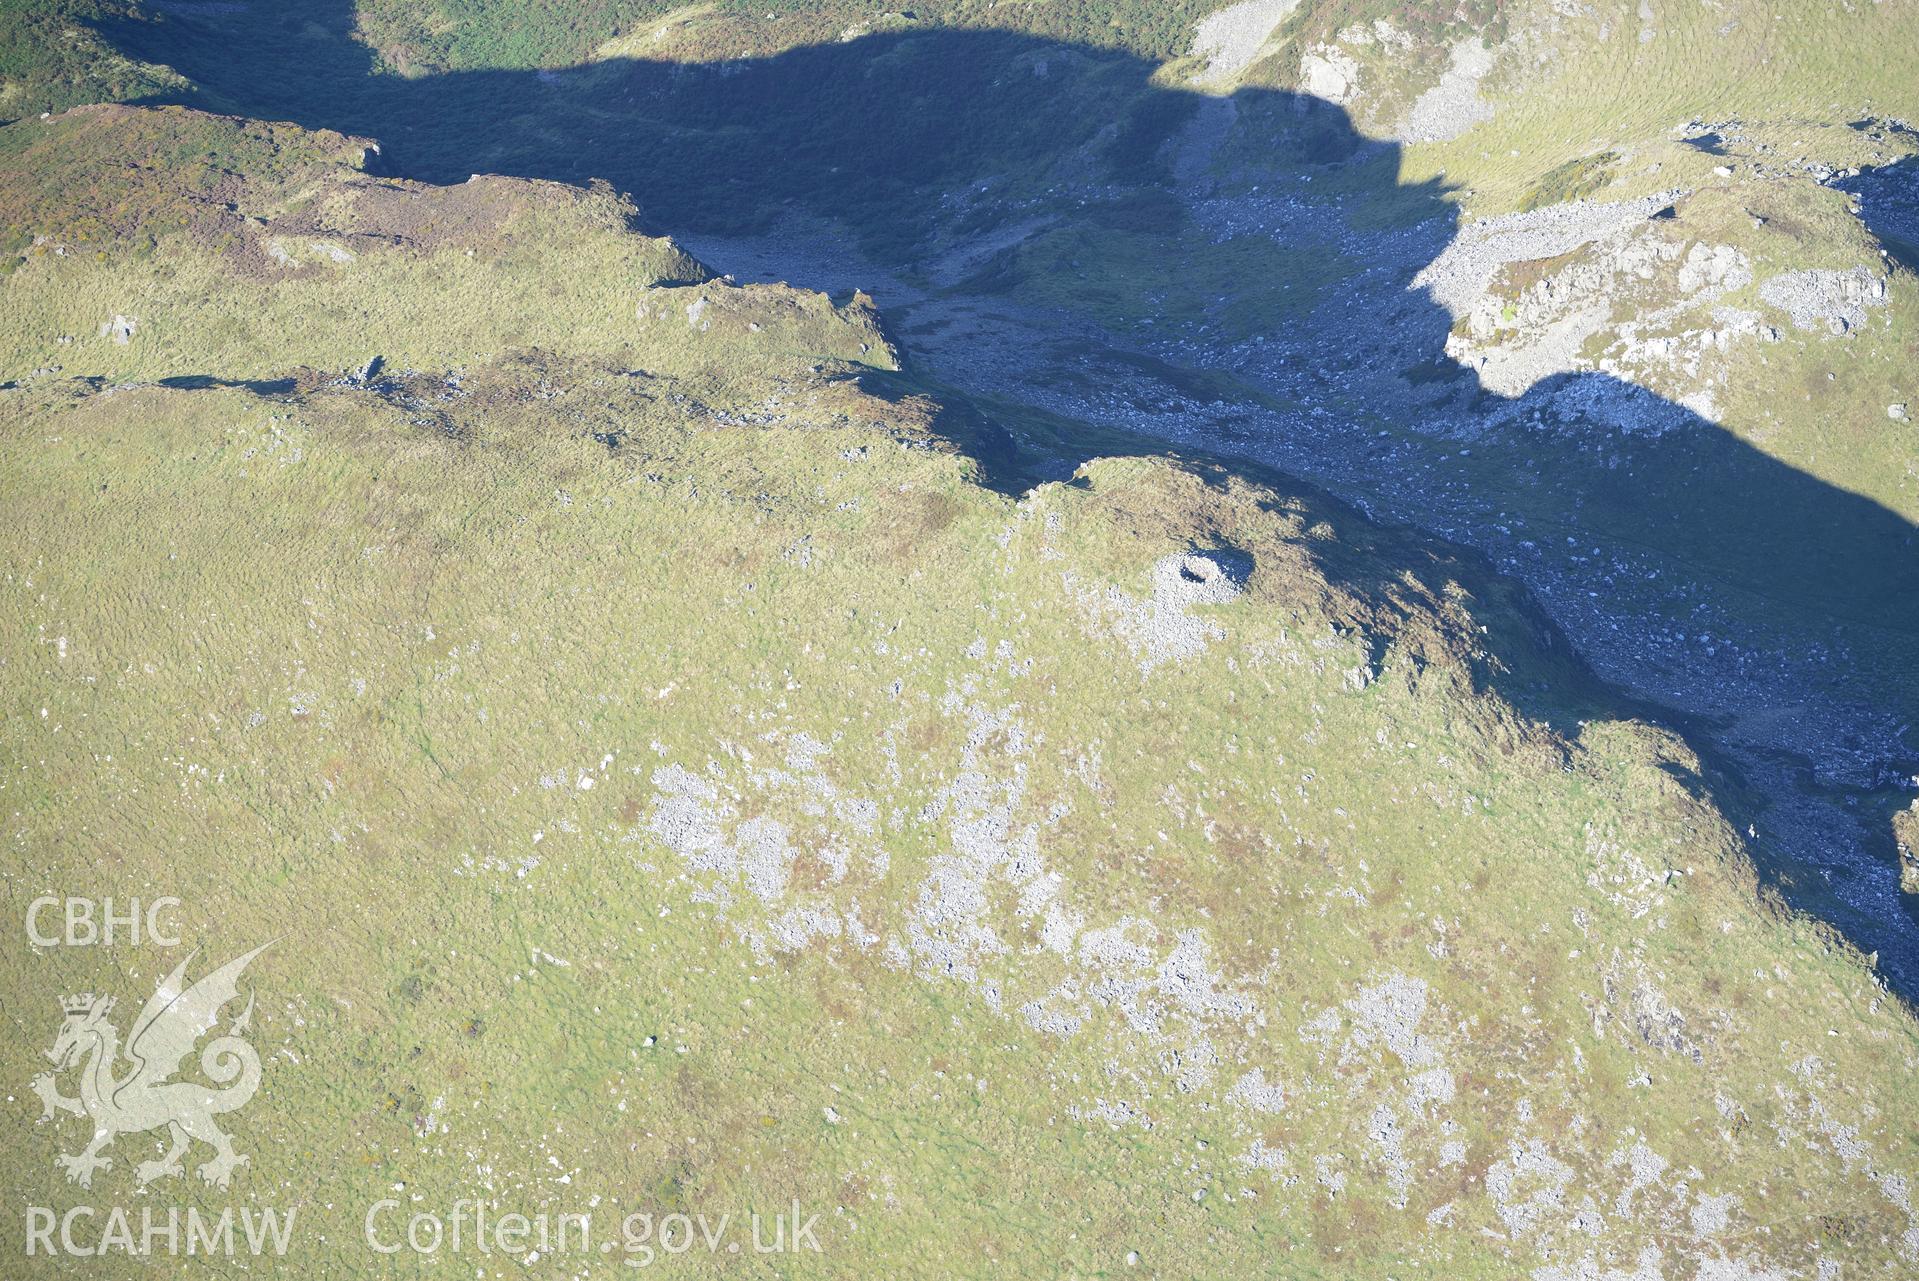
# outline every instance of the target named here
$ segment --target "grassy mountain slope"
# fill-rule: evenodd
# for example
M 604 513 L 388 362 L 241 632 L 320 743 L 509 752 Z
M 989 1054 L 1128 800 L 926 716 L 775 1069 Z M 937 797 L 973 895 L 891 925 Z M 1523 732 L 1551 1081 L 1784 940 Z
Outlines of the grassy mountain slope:
M 1114 456 L 1010 498 L 942 430 L 953 414 L 896 372 L 870 314 L 791 289 L 731 286 L 632 230 L 613 196 L 505 179 L 434 190 L 367 176 L 354 140 L 179 112 L 114 109 L 7 129 L 9 223 L 33 234 L 6 290 L 10 358 L 65 362 L 0 390 L 0 490 L 16 530 L 0 552 L 0 740 L 12 898 L 65 889 L 181 897 L 181 933 L 211 961 L 276 938 L 253 972 L 266 1085 L 232 1127 L 252 1161 L 225 1191 L 163 1184 L 169 1203 L 300 1206 L 293 1267 L 328 1276 L 442 1275 L 450 1260 L 369 1252 L 362 1217 L 383 1196 L 444 1213 L 462 1196 L 530 1213 L 630 1214 L 819 1212 L 820 1250 L 779 1259 L 781 1275 L 1397 1275 L 1416 1267 L 1458 1277 L 1882 1275 L 1913 1266 L 1917 1025 L 1853 950 L 1764 894 L 1692 751 L 1595 684 L 1521 594 L 1476 558 L 1273 477 L 1162 457 Z M 4 947 L 7 1082 L 40 1072 L 63 990 L 144 994 L 157 960 L 135 949 L 31 949 L 15 930 Z M 82 1194 L 50 1162 L 82 1138 L 67 1119 L 24 1134 L 0 1165 L 12 1205 L 131 1198 L 137 1135 Z M 623 1252 L 529 1260 L 534 1275 L 622 1275 Z M 738 1275 L 736 1259 L 694 1251 L 673 1264 L 688 1275 Z M 123 343 L 87 327 L 110 311 L 138 319 Z
M 1619 183 L 1606 186 L 1619 195 L 1675 185 L 1689 169 L 1672 136 L 1677 126 L 1734 121 L 1800 130 L 1797 145 L 1816 155 L 1825 129 L 1865 117 L 1900 119 L 1919 115 L 1919 89 L 1901 71 L 1914 49 L 1914 11 L 1908 0 L 1858 6 L 1835 0 L 1785 7 L 1734 0 L 1708 5 L 1675 0 L 1609 0 L 1573 7 L 1533 1 L 1458 8 L 1452 20 L 1422 23 L 1398 4 L 1306 1 L 1281 30 L 1266 61 L 1248 75 L 1294 85 L 1308 56 L 1350 57 L 1357 68 L 1345 101 L 1368 127 L 1386 132 L 1401 126 L 1409 110 L 1453 68 L 1449 52 L 1463 41 L 1487 50 L 1487 69 L 1473 79 L 1486 108 L 1470 127 L 1418 139 L 1409 168 L 1414 177 L 1443 172 L 1472 186 L 1474 212 L 1503 212 L 1534 194 L 1543 174 L 1612 151 Z M 1824 145 L 1845 147 L 1836 133 Z
M 0 3 L 0 122 L 91 103 L 119 101 L 190 92 L 190 82 L 167 66 L 125 56 L 99 34 L 99 24 L 135 12 L 134 5 L 113 0 L 5 0 Z
M 555 347 L 616 360 L 643 350 L 649 369 L 749 376 L 758 368 L 736 366 L 727 339 L 733 330 L 764 332 L 757 349 L 891 363 L 884 342 L 859 310 L 838 311 L 818 296 L 771 289 L 714 289 L 704 268 L 666 242 L 628 234 L 631 207 L 610 191 L 481 178 L 451 189 L 371 177 L 360 167 L 371 147 L 366 140 L 196 113 L 99 107 L 14 126 L 0 144 L 10 182 L 4 216 L 12 257 L 0 361 L 15 372 L 58 365 L 67 375 L 118 378 L 211 374 L 230 379 L 264 378 L 298 365 L 357 370 L 375 355 L 398 367 L 449 368 L 514 346 Z M 119 164 L 98 163 L 111 150 Z
M 511 7 L 460 0 L 371 0 L 355 7 L 355 30 L 389 67 L 409 73 L 482 68 L 563 67 L 614 54 L 656 56 L 665 46 L 677 56 L 724 58 L 763 54 L 874 31 L 932 27 L 1018 30 L 1057 39 L 1127 50 L 1150 57 L 1169 58 L 1184 52 L 1193 23 L 1213 6 L 1212 0 L 1095 0 L 1083 4 L 1002 6 L 943 0 L 900 10 L 859 0 L 721 0 L 686 5 L 674 0 L 588 0 L 585 4 L 544 1 Z

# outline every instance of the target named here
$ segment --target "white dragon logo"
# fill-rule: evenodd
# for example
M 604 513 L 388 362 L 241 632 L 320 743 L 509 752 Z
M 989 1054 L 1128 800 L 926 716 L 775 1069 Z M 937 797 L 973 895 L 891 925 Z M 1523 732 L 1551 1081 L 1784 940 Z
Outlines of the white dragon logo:
M 52 1119 L 57 1111 L 90 1118 L 95 1128 L 91 1143 L 77 1155 L 56 1158 L 71 1180 L 87 1188 L 95 1171 L 113 1163 L 100 1153 L 119 1135 L 169 1127 L 171 1147 L 161 1159 L 139 1162 L 134 1175 L 139 1186 L 183 1172 L 181 1159 L 196 1138 L 214 1148 L 214 1156 L 197 1168 L 201 1178 L 224 1189 L 236 1168 L 248 1163 L 213 1118 L 240 1108 L 253 1097 L 261 1081 L 260 1057 L 244 1038 L 253 1008 L 253 996 L 224 1032 L 207 1043 L 198 1060 L 204 1073 L 219 1089 L 173 1078 L 196 1043 L 217 1025 L 221 1009 L 238 998 L 238 978 L 269 943 L 235 959 L 182 990 L 189 955 L 160 984 L 131 1027 L 124 1054 L 132 1067 L 119 1075 L 120 1033 L 108 1019 L 114 999 L 90 994 L 62 998 L 65 1020 L 48 1056 L 56 1068 L 35 1078 L 31 1085 L 44 1106 L 43 1120 Z M 60 1095 L 55 1076 L 81 1064 L 78 1098 Z

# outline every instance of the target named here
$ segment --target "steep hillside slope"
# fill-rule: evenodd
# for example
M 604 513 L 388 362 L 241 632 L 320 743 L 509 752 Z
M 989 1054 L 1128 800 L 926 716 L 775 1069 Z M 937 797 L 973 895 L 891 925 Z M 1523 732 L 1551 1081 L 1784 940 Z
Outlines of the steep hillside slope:
M 502 1212 L 595 1215 L 591 1245 L 511 1260 L 541 1275 L 612 1275 L 663 1247 L 618 1234 L 628 1215 L 818 1215 L 782 1275 L 1396 1275 L 1415 1267 L 1454 1277 L 1892 1275 L 1916 1265 L 1919 1027 L 1852 946 L 1765 891 L 1699 757 L 1593 680 L 1527 598 L 1477 557 L 1258 470 L 1132 453 L 1008 496 L 947 426 L 998 414 L 1023 448 L 1063 448 L 1040 414 L 943 402 L 897 372 L 867 310 L 778 286 L 734 286 L 628 228 L 614 197 L 507 178 L 436 189 L 367 176 L 357 140 L 185 113 L 115 108 L 0 131 L 10 223 L 32 233 L 5 284 L 10 360 L 72 353 L 0 390 L 0 493 L 15 529 L 0 554 L 7 874 L 18 900 L 71 887 L 181 899 L 177 929 L 212 961 L 273 940 L 249 974 L 264 1086 L 232 1127 L 249 1162 L 219 1188 L 157 1181 L 149 1199 L 297 1210 L 289 1275 L 420 1276 L 507 1260 L 373 1250 L 468 1197 Z M 2 944 L 11 1023 L 0 1062 L 25 1122 L 65 991 L 143 995 L 160 975 L 141 949 L 32 948 L 17 930 Z M 155 1135 L 126 1135 L 82 1190 L 50 1159 L 84 1137 L 63 1117 L 22 1136 L 0 1163 L 10 1205 L 131 1204 Z M 723 1245 L 672 1260 L 687 1275 L 739 1275 Z M 28 1275 L 73 1275 L 74 1260 L 32 1257 Z
M 650 370 L 747 377 L 763 367 L 736 364 L 735 331 L 760 334 L 754 353 L 835 357 L 885 366 L 893 360 L 861 304 L 841 311 L 820 297 L 775 288 L 716 288 L 705 269 L 669 243 L 629 234 L 632 206 L 610 191 L 479 177 L 451 189 L 370 176 L 363 167 L 378 147 L 368 140 L 193 112 L 101 106 L 18 124 L 1 135 L 9 306 L 0 326 L 0 368 L 105 378 L 207 375 L 233 380 L 271 377 L 297 365 L 359 370 L 374 356 L 393 366 L 447 368 L 512 347 L 549 347 L 616 360 L 642 347 Z
M 0 122 L 86 104 L 119 101 L 190 92 L 191 84 L 172 68 L 123 55 L 98 30 L 105 22 L 142 12 L 126 0 L 0 0 Z

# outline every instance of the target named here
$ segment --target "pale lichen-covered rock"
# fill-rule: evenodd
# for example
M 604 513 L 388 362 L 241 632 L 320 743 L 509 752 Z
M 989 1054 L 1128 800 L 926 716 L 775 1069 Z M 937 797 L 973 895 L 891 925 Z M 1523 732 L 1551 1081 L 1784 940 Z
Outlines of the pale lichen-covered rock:
M 1438 82 L 1421 94 L 1408 112 L 1399 130 L 1399 136 L 1406 142 L 1446 141 L 1459 136 L 1475 126 L 1493 118 L 1495 108 L 1479 94 L 1480 83 L 1493 68 L 1495 56 L 1479 39 L 1463 39 L 1454 44 L 1449 51 L 1449 65 Z
M 1199 78 L 1210 81 L 1229 79 L 1245 69 L 1257 58 L 1262 47 L 1278 26 L 1297 6 L 1298 0 L 1243 0 L 1206 17 L 1197 25 L 1191 51 L 1193 56 L 1206 58 L 1207 64 Z
M 1785 273 L 1768 279 L 1760 285 L 1759 294 L 1769 304 L 1786 312 L 1797 329 L 1811 331 L 1822 325 L 1836 337 L 1861 328 L 1868 320 L 1867 309 L 1883 306 L 1888 296 L 1885 278 L 1862 266 L 1848 270 L 1814 269 Z
M 1360 70 L 1358 62 L 1336 45 L 1321 45 L 1307 52 L 1301 59 L 1299 78 L 1300 87 L 1306 93 L 1332 103 L 1343 105 L 1353 100 L 1359 89 Z

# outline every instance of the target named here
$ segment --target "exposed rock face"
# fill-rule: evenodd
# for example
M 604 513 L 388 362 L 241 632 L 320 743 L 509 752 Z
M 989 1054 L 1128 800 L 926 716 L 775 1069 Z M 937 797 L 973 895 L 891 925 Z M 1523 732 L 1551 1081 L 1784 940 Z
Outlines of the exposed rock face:
M 1360 69 L 1357 61 L 1336 45 L 1321 45 L 1309 51 L 1302 57 L 1300 69 L 1300 85 L 1304 92 L 1332 103 L 1343 105 L 1353 100 L 1359 89 Z
M 1728 227 L 1713 220 L 1712 192 L 1668 192 L 1637 201 L 1608 204 L 1579 201 L 1481 220 L 1467 227 L 1415 280 L 1456 318 L 1445 353 L 1477 374 L 1483 388 L 1511 398 L 1558 374 L 1607 373 L 1714 421 L 1735 375 L 1737 349 L 1750 342 L 1778 342 L 1786 325 L 1828 340 L 1857 333 L 1888 300 L 1888 278 L 1875 263 L 1778 272 L 1779 240 L 1727 243 Z M 1678 207 L 1690 211 L 1679 222 L 1670 217 Z M 1896 420 L 1903 411 L 1891 405 L 1886 412 Z
M 1468 318 L 1468 334 L 1449 343 L 1450 352 L 1477 365 L 1483 386 L 1513 396 L 1553 374 L 1594 368 L 1682 393 L 1708 392 L 1700 412 L 1711 415 L 1709 356 L 1726 354 L 1735 339 L 1757 335 L 1761 327 L 1756 314 L 1725 307 L 1704 308 L 1752 281 L 1751 264 L 1740 250 L 1728 245 L 1685 244 L 1662 236 L 1645 223 L 1618 228 L 1577 254 L 1561 269 L 1523 288 L 1514 298 L 1497 291 L 1481 299 Z M 1618 318 L 1622 303 L 1632 318 Z
M 1753 270 L 1747 254 L 1732 245 L 1691 242 L 1665 234 L 1651 218 L 1658 200 L 1622 204 L 1561 206 L 1488 220 L 1473 227 L 1417 279 L 1458 318 L 1445 350 L 1451 358 L 1476 371 L 1484 388 L 1514 397 L 1553 375 L 1597 370 L 1662 391 L 1706 417 L 1713 415 L 1715 386 L 1723 376 L 1718 361 L 1739 340 L 1767 335 L 1758 313 L 1726 305 L 1725 299 L 1752 284 Z

